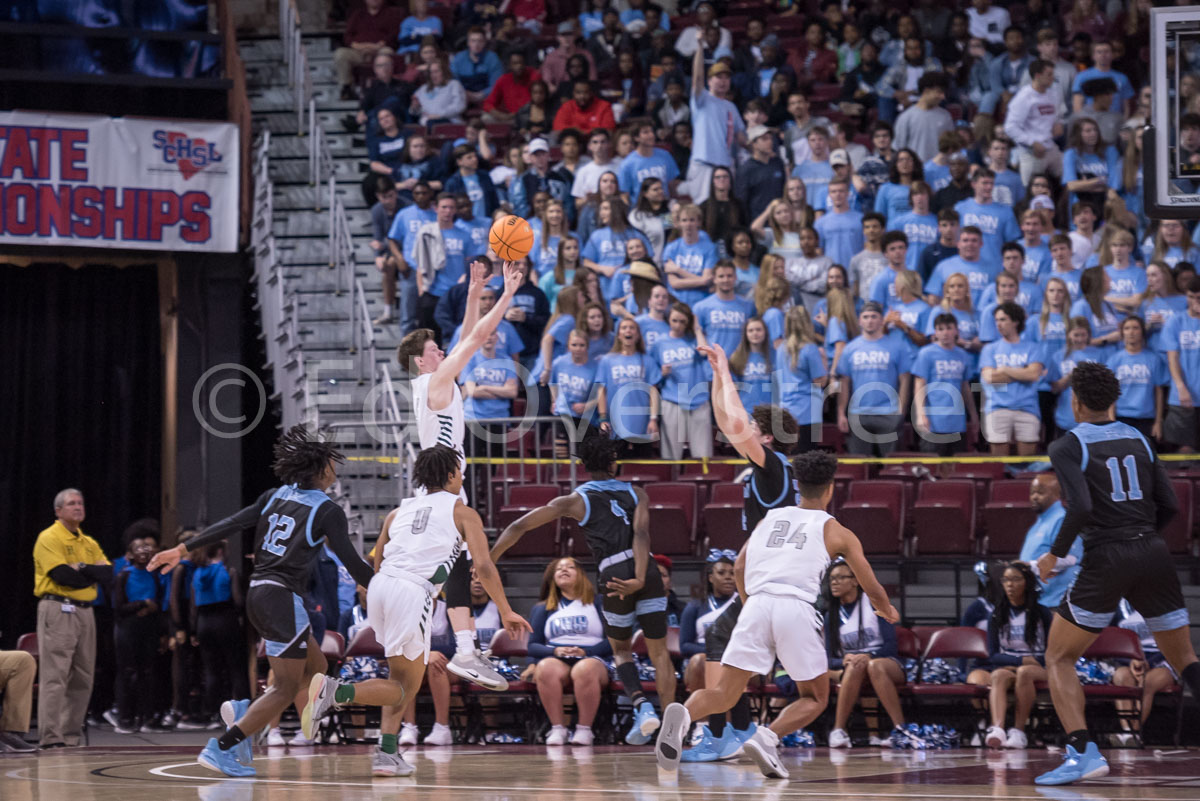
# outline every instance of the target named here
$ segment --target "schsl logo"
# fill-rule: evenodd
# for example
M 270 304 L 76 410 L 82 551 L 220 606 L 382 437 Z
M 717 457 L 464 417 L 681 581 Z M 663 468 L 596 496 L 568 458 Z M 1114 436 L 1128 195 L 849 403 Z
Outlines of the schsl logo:
M 154 148 L 162 151 L 164 163 L 176 165 L 186 181 L 210 165 L 222 161 L 222 155 L 218 152 L 215 144 L 198 138 L 193 139 L 185 133 L 178 131 L 156 130 L 153 134 Z

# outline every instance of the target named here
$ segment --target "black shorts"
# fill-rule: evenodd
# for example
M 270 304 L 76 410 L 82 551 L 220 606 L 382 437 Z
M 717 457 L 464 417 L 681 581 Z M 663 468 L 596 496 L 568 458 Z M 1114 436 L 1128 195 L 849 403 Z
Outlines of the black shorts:
M 667 598 L 661 575 L 655 564 L 647 566 L 644 586 L 635 594 L 622 598 L 607 595 L 606 584 L 609 579 L 629 579 L 634 577 L 635 562 L 631 555 L 624 560 L 611 564 L 601 563 L 596 591 L 605 593 L 602 604 L 605 634 L 612 640 L 623 641 L 631 639 L 635 620 L 640 626 L 647 639 L 665 639 L 667 632 Z
M 1194 448 L 1197 446 L 1198 416 L 1200 416 L 1200 408 L 1187 408 L 1179 406 L 1168 406 L 1163 425 L 1163 438 L 1168 442 L 1180 447 L 1190 447 Z
M 1144 618 L 1151 632 L 1171 630 L 1189 625 L 1188 615 L 1175 566 L 1165 541 L 1155 533 L 1142 538 L 1086 546 L 1080 572 L 1058 608 L 1058 614 L 1083 629 L 1097 633 L 1110 624 L 1120 600 L 1124 597 Z
M 740 596 L 737 596 L 707 629 L 705 635 L 705 654 L 708 661 L 720 663 L 732 632 L 735 627 L 743 605 Z
M 246 599 L 246 610 L 248 619 L 264 642 L 266 654 L 270 657 L 290 659 L 305 659 L 307 655 L 307 642 L 311 632 L 310 622 L 301 597 L 282 585 L 271 583 L 256 583 L 252 581 Z
M 951 457 L 966 451 L 967 447 L 967 434 L 963 431 L 953 440 L 944 442 L 940 441 L 930 441 L 918 435 L 919 441 L 918 445 L 921 452 L 935 454 L 939 457 Z
M 470 593 L 472 560 L 465 548 L 455 562 L 443 586 L 443 592 L 447 608 L 471 607 Z

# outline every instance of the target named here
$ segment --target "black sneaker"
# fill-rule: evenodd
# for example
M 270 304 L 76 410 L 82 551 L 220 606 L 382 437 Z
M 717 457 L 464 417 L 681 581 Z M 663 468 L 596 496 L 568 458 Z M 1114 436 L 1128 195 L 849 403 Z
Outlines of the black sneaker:
M 20 733 L 14 732 L 0 732 L 0 751 L 5 751 L 17 753 L 37 752 L 38 746 L 25 740 Z

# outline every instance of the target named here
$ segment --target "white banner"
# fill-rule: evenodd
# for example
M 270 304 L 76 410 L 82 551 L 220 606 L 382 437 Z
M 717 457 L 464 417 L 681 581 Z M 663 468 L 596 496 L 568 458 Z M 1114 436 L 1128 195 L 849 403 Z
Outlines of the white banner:
M 237 249 L 239 200 L 239 156 L 237 127 L 232 123 L 103 117 L 54 113 L 0 112 L 0 244 L 55 245 L 177 251 L 233 252 Z

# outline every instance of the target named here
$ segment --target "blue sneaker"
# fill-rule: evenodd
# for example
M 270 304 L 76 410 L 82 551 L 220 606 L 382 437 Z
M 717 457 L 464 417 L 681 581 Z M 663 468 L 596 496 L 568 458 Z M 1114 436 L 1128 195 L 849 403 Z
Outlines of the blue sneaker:
M 240 719 L 244 716 L 251 703 L 250 699 L 243 699 L 239 700 L 228 700 L 222 703 L 219 711 L 222 721 L 228 730 Z M 237 761 L 246 767 L 253 762 L 252 737 L 248 735 L 234 750 Z
M 626 743 L 632 745 L 643 745 L 650 741 L 651 737 L 659 727 L 661 722 L 652 705 L 649 701 L 643 700 L 635 711 L 633 725 L 625 737 Z
M 228 776 L 237 778 L 255 776 L 257 771 L 252 767 L 240 763 L 236 757 L 234 750 L 224 751 L 220 749 L 216 738 L 210 738 L 207 744 L 197 758 L 198 763 L 205 767 Z
M 723 746 L 719 759 L 723 761 L 737 758 L 743 751 L 742 745 L 753 736 L 757 730 L 757 725 L 752 722 L 746 730 L 738 730 L 727 724 Z
M 680 761 L 688 763 L 712 762 L 718 759 L 724 740 L 728 735 L 730 727 L 726 726 L 721 738 L 714 737 L 708 725 L 702 725 L 702 739 L 698 744 L 691 748 L 682 752 Z
M 1110 772 L 1107 760 L 1101 755 L 1095 743 L 1089 742 L 1083 754 L 1079 754 L 1073 747 L 1067 746 L 1063 764 L 1053 770 L 1041 775 L 1034 780 L 1036 785 L 1062 785 L 1105 776 Z

